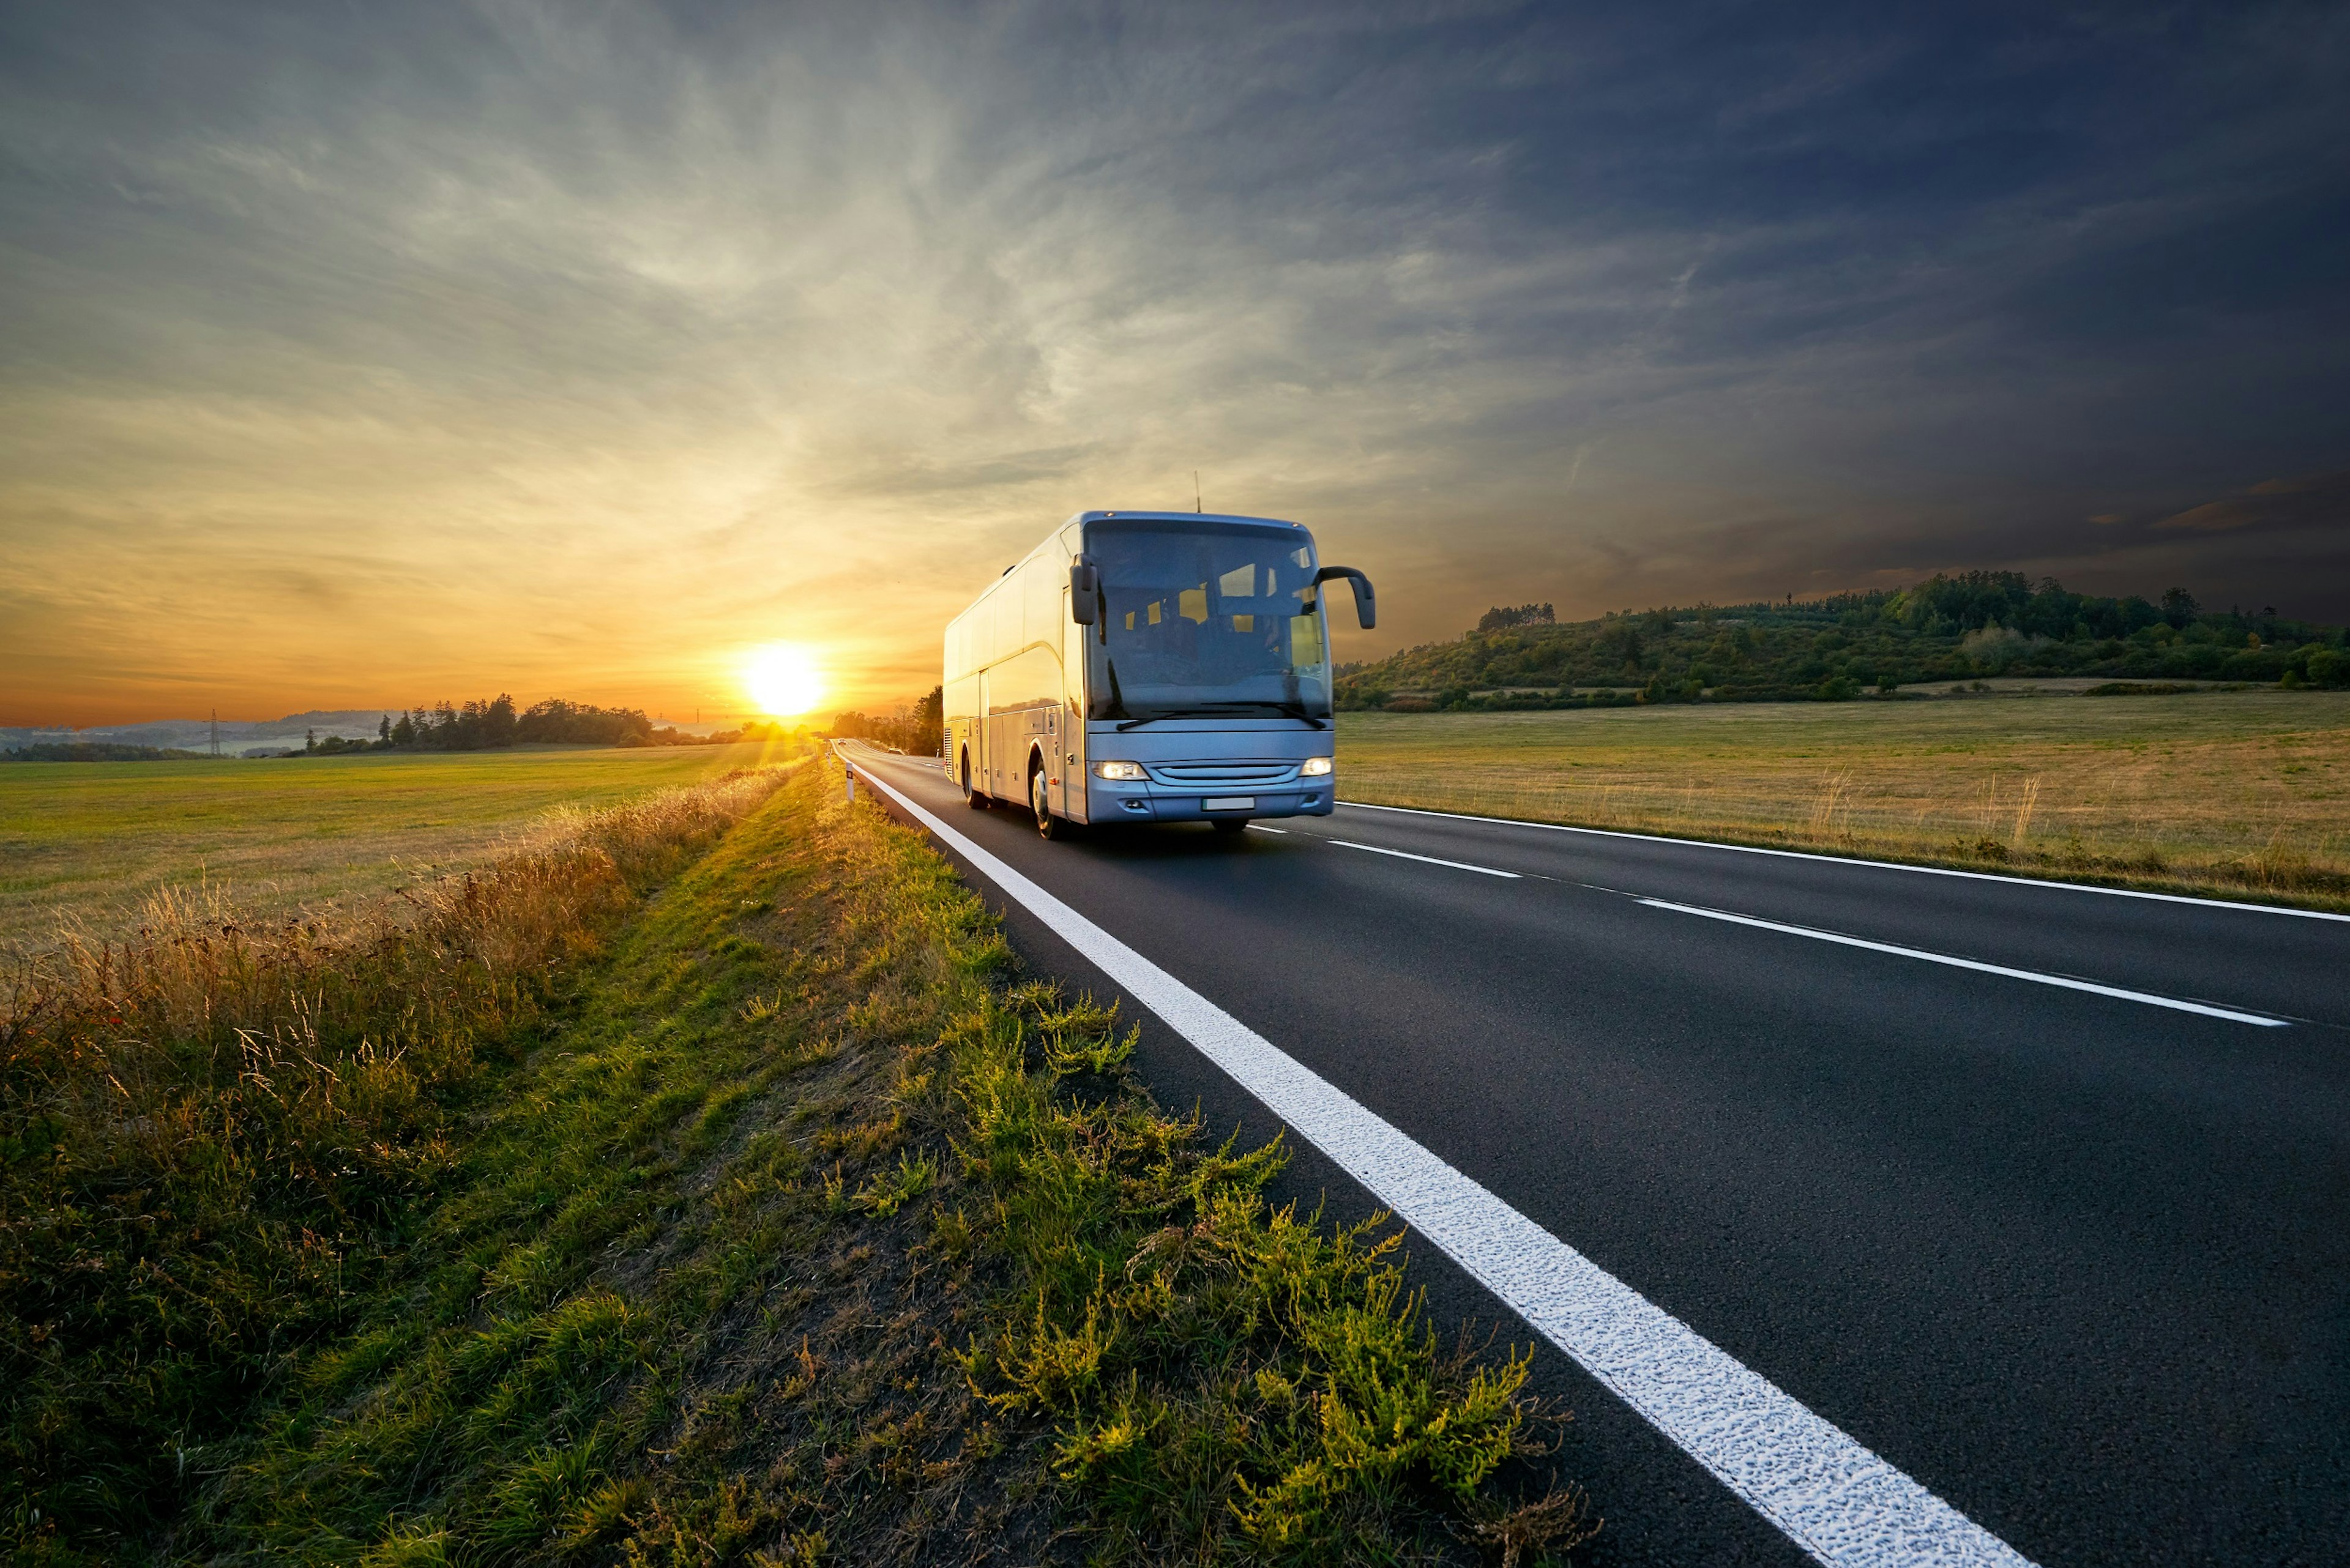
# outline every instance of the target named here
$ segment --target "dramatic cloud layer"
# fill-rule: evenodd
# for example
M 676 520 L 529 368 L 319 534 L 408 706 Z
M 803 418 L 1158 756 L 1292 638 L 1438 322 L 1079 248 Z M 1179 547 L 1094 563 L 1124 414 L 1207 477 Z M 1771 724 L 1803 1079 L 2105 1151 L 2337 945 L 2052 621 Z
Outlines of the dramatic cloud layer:
M 1296 517 L 1379 579 L 1388 624 L 1349 656 L 1451 633 L 1495 599 L 1548 598 L 1567 611 L 1898 582 L 1941 566 L 2015 566 L 2106 591 L 2187 584 L 2207 599 L 2350 616 L 2350 26 L 2339 7 L 1959 15 L 1711 6 L 1627 22 L 1621 7 L 1236 7 L 203 6 L 9 8 L 0 28 L 0 722 L 415 701 L 487 686 L 714 711 L 740 705 L 739 650 L 780 639 L 826 649 L 857 698 L 926 688 L 942 620 L 1045 529 L 1078 507 L 1190 504 Z

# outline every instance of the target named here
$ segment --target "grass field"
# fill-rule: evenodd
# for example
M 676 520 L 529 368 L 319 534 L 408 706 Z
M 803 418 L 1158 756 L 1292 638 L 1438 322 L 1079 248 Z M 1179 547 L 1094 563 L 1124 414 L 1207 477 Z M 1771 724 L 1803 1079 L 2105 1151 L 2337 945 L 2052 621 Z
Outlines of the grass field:
M 920 836 L 843 796 L 835 771 L 804 759 L 575 815 L 465 878 L 424 883 L 396 919 L 346 905 L 293 929 L 182 904 L 126 944 L 49 954 L 0 988 L 0 1554 L 28 1568 L 193 1561 L 338 1565 L 596 1563 L 683 1568 L 848 1563 L 1555 1562 L 1596 1527 L 1581 1491 L 1546 1473 L 1560 1416 L 1521 1396 L 1528 1360 L 1478 1334 L 1443 1344 L 1405 1282 L 1393 1226 L 1336 1226 L 1265 1199 L 1282 1148 L 1239 1149 L 1154 1106 L 1125 1066 L 1136 1037 L 1109 1008 L 1022 980 L 993 917 Z
M 2350 693 L 2238 691 L 2158 697 L 2000 696 L 1964 701 L 1671 706 L 1514 714 L 1345 713 L 1340 718 L 1342 796 L 1352 800 L 2139 883 L 2350 909 Z
M 161 885 L 226 884 L 238 898 L 272 912 L 305 903 L 380 892 L 427 868 L 446 871 L 478 865 L 530 824 L 557 807 L 594 808 L 660 786 L 690 783 L 763 761 L 761 745 L 719 747 L 525 751 L 209 762 L 0 763 L 0 949 L 44 944 L 68 916 L 102 932 L 121 928 L 140 898 Z

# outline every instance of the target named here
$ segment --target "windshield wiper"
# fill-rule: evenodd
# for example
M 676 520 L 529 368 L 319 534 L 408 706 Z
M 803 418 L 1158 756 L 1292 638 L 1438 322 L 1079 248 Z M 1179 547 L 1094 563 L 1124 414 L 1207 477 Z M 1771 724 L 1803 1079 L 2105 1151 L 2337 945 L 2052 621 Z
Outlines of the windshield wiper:
M 1236 710 L 1272 710 L 1274 715 L 1299 720 L 1318 730 L 1329 728 L 1327 723 L 1306 710 L 1302 704 L 1271 701 L 1243 701 L 1211 703 L 1182 709 L 1171 710 L 1128 721 L 1118 725 L 1120 732 L 1165 718 L 1228 717 Z
M 1274 705 L 1284 716 L 1298 719 L 1316 730 L 1324 730 L 1330 727 L 1328 722 L 1310 711 L 1301 703 L 1285 701 Z
M 1122 732 L 1142 725 L 1166 719 L 1201 717 L 1218 717 L 1224 716 L 1219 710 L 1211 708 L 1188 708 L 1166 711 L 1128 720 L 1118 724 L 1118 729 Z
M 1269 700 L 1251 700 L 1209 703 L 1205 707 L 1220 711 L 1244 709 L 1271 709 L 1279 716 L 1297 719 L 1318 730 L 1329 728 L 1327 723 L 1306 709 L 1304 704 L 1294 701 Z

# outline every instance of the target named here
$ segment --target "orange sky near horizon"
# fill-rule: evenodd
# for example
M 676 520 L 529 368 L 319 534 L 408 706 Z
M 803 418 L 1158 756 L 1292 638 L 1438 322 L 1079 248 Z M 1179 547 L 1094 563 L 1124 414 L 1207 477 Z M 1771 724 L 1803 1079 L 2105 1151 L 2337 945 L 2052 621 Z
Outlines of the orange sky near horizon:
M 1659 16 L 1333 6 L 1266 16 L 1147 6 L 1100 26 L 1043 8 L 435 5 L 383 8 L 152 6 L 132 26 L 85 7 L 26 12 L 0 67 L 0 726 L 81 725 L 557 696 L 686 719 L 750 712 L 744 658 L 773 642 L 811 649 L 833 706 L 886 710 L 935 684 L 944 623 L 1077 510 L 1191 508 L 1275 516 L 1378 583 L 1381 627 L 1333 618 L 1342 661 L 1458 635 L 1486 606 L 1550 600 L 1564 620 L 1618 608 L 1904 587 L 1940 569 L 2016 568 L 2095 593 L 2194 593 L 2320 619 L 2350 615 L 2350 455 L 2334 416 L 2350 353 L 2320 240 L 2285 223 L 2325 207 L 2338 98 L 2324 59 L 2218 26 L 2189 48 L 2105 38 L 1883 13 L 1884 48 L 1792 13 L 1783 51 Z

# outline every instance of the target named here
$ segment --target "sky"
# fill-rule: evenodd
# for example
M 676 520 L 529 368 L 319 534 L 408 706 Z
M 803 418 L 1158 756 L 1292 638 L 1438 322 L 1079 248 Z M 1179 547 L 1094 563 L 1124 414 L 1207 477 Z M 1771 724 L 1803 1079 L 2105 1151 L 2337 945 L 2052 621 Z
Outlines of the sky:
M 885 708 L 933 684 L 944 621 L 1073 512 L 1192 505 L 1285 518 L 1378 583 L 1379 629 L 1336 615 L 1346 659 L 1455 635 L 1490 604 L 1548 600 L 1566 616 L 1906 584 L 1940 569 L 2012 567 L 2097 593 L 2189 588 L 2208 603 L 2350 619 L 2350 8 L 2334 5 L 1079 5 L 57 4 L 0 0 L 0 723 L 95 722 L 558 695 L 706 718 L 743 708 L 746 650 L 781 641 L 811 650 L 839 702 Z

